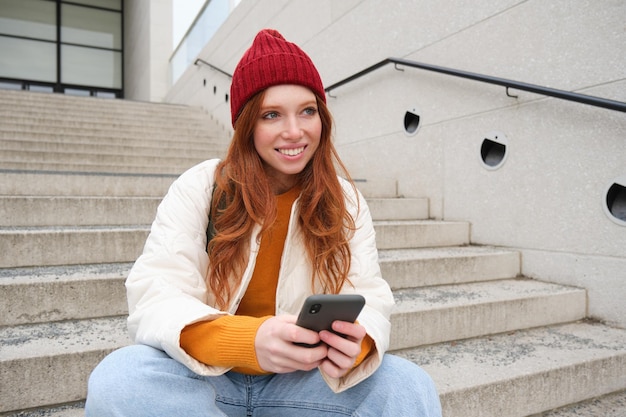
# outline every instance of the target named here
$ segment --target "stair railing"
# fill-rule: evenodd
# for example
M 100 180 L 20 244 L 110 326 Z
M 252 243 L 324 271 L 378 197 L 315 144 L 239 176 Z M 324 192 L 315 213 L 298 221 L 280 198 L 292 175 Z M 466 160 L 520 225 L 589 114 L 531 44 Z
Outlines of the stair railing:
M 506 87 L 506 95 L 512 97 L 517 97 L 509 93 L 510 88 L 536 93 L 565 100 L 576 102 L 622 112 L 626 112 L 626 103 L 599 97 L 550 88 L 537 85 L 480 74 L 454 69 L 397 58 L 389 57 L 355 74 L 325 88 L 330 97 L 334 97 L 329 92 L 335 89 L 367 74 L 383 66 L 393 63 L 397 70 L 403 71 L 398 65 L 421 69 L 482 82 L 498 85 Z
M 194 63 L 194 65 L 198 65 L 200 63 L 207 66 L 216 71 L 221 73 L 226 76 L 232 79 L 232 75 L 217 67 L 207 62 L 200 58 L 197 58 Z

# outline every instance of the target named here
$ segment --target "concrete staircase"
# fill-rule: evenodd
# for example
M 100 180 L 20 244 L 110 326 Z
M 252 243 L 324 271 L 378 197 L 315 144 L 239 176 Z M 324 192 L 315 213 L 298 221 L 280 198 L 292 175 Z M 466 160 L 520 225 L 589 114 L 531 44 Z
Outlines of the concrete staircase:
M 107 101 L 0 91 L 0 162 L 0 391 L 0 415 L 23 416 L 81 416 L 88 374 L 107 353 L 130 342 L 126 333 L 124 279 L 142 247 L 158 204 L 175 175 L 199 160 L 180 156 L 179 143 L 203 144 L 202 136 L 192 132 L 204 132 L 208 146 L 196 152 L 196 158 L 205 159 L 224 151 L 220 139 L 211 144 L 211 128 L 202 121 L 184 137 L 179 131 L 163 128 L 190 123 L 177 121 L 196 111 L 170 106 Z M 374 218 L 383 274 L 392 285 L 397 303 L 392 319 L 392 351 L 422 365 L 436 380 L 446 417 L 528 416 L 610 393 L 613 403 L 626 404 L 626 332 L 586 320 L 586 291 L 520 277 L 520 255 L 512 250 L 472 245 L 469 223 L 429 220 L 428 199 L 372 198 L 367 198 Z M 132 130 L 125 124 L 142 125 L 128 141 L 138 141 L 124 150 L 143 162 L 99 162 L 99 149 L 80 142 L 85 136 L 96 146 L 110 145 L 120 133 Z M 68 136 L 91 157 L 72 159 L 73 146 L 55 146 Z M 110 122 L 112 133 L 103 128 L 98 140 L 89 125 L 94 110 L 104 127 Z M 32 102 L 25 107 L 35 109 L 29 123 L 24 109 L 17 111 L 21 93 Z M 42 147 L 17 150 L 20 141 L 52 149 L 53 157 Z M 142 153 L 151 147 L 149 137 L 160 142 L 161 152 Z M 63 118 L 45 113 L 64 103 Z M 551 416 L 581 415 L 582 404 L 573 415 L 565 411 L 552 411 Z M 107 106 L 125 108 L 107 120 Z M 160 110 L 158 124 L 142 118 Z M 176 134 L 180 142 L 166 139 Z
M 43 94 L 2 90 L 0 94 L 0 170 L 21 170 L 122 173 L 161 174 L 179 174 L 186 169 L 209 156 L 222 153 L 227 143 L 224 139 L 225 134 L 205 111 L 182 106 L 90 98 L 80 98 L 55 94 Z

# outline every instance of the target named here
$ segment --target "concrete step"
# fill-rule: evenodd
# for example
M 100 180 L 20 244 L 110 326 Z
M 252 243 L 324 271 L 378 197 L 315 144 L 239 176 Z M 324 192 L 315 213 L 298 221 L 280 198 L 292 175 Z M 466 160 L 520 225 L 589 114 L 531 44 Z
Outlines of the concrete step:
M 533 329 L 404 350 L 395 353 L 421 365 L 434 379 L 442 401 L 443 415 L 447 417 L 521 417 L 543 412 L 591 398 L 626 389 L 626 330 L 612 328 L 596 323 L 579 322 Z
M 203 108 L 170 103 L 140 102 L 124 99 L 113 100 L 71 96 L 61 99 L 55 95 L 33 94 L 26 92 L 21 92 L 16 96 L 8 97 L 4 90 L 0 92 L 0 114 L 8 115 L 15 112 L 46 116 L 47 115 L 62 115 L 70 113 L 79 116 L 90 115 L 96 117 L 116 117 L 124 118 L 131 114 L 146 118 L 170 115 L 192 119 L 214 119 Z
M 406 289 L 393 292 L 396 302 L 392 317 L 391 349 L 401 349 L 498 333 L 583 319 L 586 315 L 586 290 L 527 279 L 512 279 L 493 281 Z
M 0 90 L 0 111 L 11 111 L 18 109 L 25 111 L 34 110 L 36 114 L 57 113 L 66 113 L 70 112 L 79 115 L 84 112 L 90 114 L 114 114 L 122 117 L 130 113 L 141 115 L 170 115 L 183 116 L 191 114 L 199 114 L 211 118 L 202 108 L 169 103 L 144 102 L 118 99 L 114 100 L 91 97 L 79 97 L 60 94 L 53 94 L 23 91 Z
M 367 202 L 371 215 L 374 220 L 424 220 L 429 218 L 429 200 L 426 198 L 367 198 Z
M 397 249 L 414 248 L 435 247 L 456 246 L 469 244 L 470 226 L 468 222 L 459 222 L 428 220 L 394 220 L 392 221 L 375 221 L 374 225 L 376 233 L 376 240 L 379 249 Z
M 496 284 L 458 286 L 395 292 L 398 305 L 391 318 L 392 326 L 391 350 L 403 349 L 411 341 L 410 347 L 448 341 L 483 331 L 487 334 L 498 331 L 518 330 L 517 325 L 538 325 L 558 322 L 569 318 L 578 319 L 579 314 L 560 311 L 573 311 L 574 307 L 563 308 L 563 304 L 584 307 L 584 291 L 528 280 L 513 280 Z M 85 381 L 90 371 L 105 353 L 129 343 L 126 333 L 124 316 L 107 318 L 76 320 L 59 322 L 0 327 L 0 339 L 3 343 L 0 364 L 0 373 L 7 376 L 9 381 L 18 381 L 11 386 L 21 396 L 6 402 L 11 405 L 3 411 L 76 401 L 85 397 Z M 127 266 L 114 266 L 110 271 L 95 273 L 99 278 L 110 273 L 109 282 L 121 281 L 119 275 Z M 64 293 L 69 297 L 80 296 L 82 278 L 73 273 L 66 281 L 76 278 L 73 294 Z M 61 370 L 69 383 L 59 388 L 51 383 Z M 96 286 L 90 293 L 95 294 L 98 290 Z M 514 320 L 526 315 L 518 323 Z M 576 295 L 582 292 L 582 300 Z M 15 375 L 27 375 L 20 379 Z M 410 334 L 408 340 L 403 334 Z
M 15 102 L 10 106 L 5 103 L 0 105 L 0 117 L 12 120 L 18 120 L 26 118 L 33 118 L 41 120 L 56 120 L 71 121 L 79 119 L 90 119 L 96 122 L 106 120 L 121 123 L 140 123 L 147 120 L 154 120 L 158 123 L 168 124 L 168 120 L 162 116 L 172 115 L 191 124 L 197 124 L 214 123 L 211 117 L 203 108 L 178 105 L 168 105 L 162 106 L 158 103 L 152 103 L 152 106 L 136 106 L 126 100 L 119 100 L 107 103 L 114 105 L 96 108 L 91 106 L 84 106 L 85 102 L 81 100 L 77 102 L 58 106 L 43 105 L 33 101 L 27 103 Z
M 171 140 L 167 141 L 141 140 L 128 140 L 120 139 L 113 143 L 98 137 L 87 138 L 75 136 L 80 140 L 79 142 L 57 141 L 0 139 L 0 153 L 7 151 L 17 152 L 22 151 L 36 152 L 67 153 L 83 154 L 88 153 L 97 154 L 163 156 L 164 154 L 189 157 L 196 157 L 200 153 L 218 149 L 222 150 L 224 146 L 216 141 L 210 142 L 205 140 L 201 141 L 181 141 Z
M 9 170 L 3 168 L 0 172 L 0 196 L 93 196 L 108 197 L 112 196 L 127 197 L 134 196 L 157 197 L 163 198 L 171 184 L 178 176 L 178 174 L 148 174 L 114 173 L 109 170 L 91 173 L 77 172 Z
M 125 315 L 128 311 L 124 283 L 133 263 L 120 263 L 118 264 L 69 265 L 54 267 L 18 268 L 0 269 L 0 327 L 57 321 Z
M 0 228 L 0 253 L 4 254 L 0 260 L 0 268 L 9 268 L 31 266 L 45 266 L 83 264 L 106 263 L 133 262 L 140 254 L 149 231 L 149 226 L 144 225 L 108 227 L 104 226 L 60 227 L 6 227 Z
M 154 218 L 158 206 L 161 201 L 161 197 L 115 197 L 93 196 L 9 196 L 0 196 L 0 226 L 61 226 L 110 225 L 151 224 Z M 403 209 L 410 212 L 413 199 L 403 199 L 403 206 L 390 201 L 390 206 L 398 206 L 398 217 L 402 217 Z M 386 204 L 382 203 L 378 205 L 383 208 Z M 372 213 L 375 217 L 377 212 Z
M 34 113 L 22 113 L 8 116 L 0 114 L 3 119 L 4 129 L 22 132 L 36 132 L 46 128 L 75 129 L 80 132 L 100 131 L 140 132 L 151 130 L 163 131 L 169 134 L 184 133 L 200 134 L 204 132 L 216 130 L 217 126 L 208 120 L 181 116 L 176 118 L 162 115 L 143 116 L 130 113 L 124 117 L 114 116 L 104 116 L 92 113 L 80 116 L 72 113 L 45 115 Z
M 110 316 L 126 314 L 127 310 L 124 282 L 132 265 L 132 261 L 124 263 L 11 268 L 0 269 L 0 326 L 16 325 L 48 321 L 55 321 Z M 467 247 L 461 249 L 462 255 L 448 259 L 441 257 L 445 250 L 440 253 L 436 250 L 412 250 L 416 262 L 449 264 L 449 267 L 437 268 L 430 270 L 428 283 L 413 282 L 413 287 L 436 284 L 443 285 L 458 281 L 457 274 L 462 277 L 467 264 L 472 262 L 475 275 L 472 280 L 482 277 L 486 280 L 491 280 L 515 277 L 519 270 L 519 257 L 514 253 L 492 249 Z M 410 277 L 414 276 L 412 271 L 393 267 L 394 262 L 400 263 L 405 261 L 398 259 L 382 262 L 383 276 L 397 289 L 393 282 L 408 282 Z M 506 265 L 501 268 L 493 267 L 500 262 Z M 432 293 L 433 289 L 423 289 L 427 293 Z
M 596 397 L 583 401 L 538 414 L 531 417 L 596 417 L 600 416 L 605 417 L 622 417 L 626 416 L 626 390 Z
M 106 354 L 119 347 L 130 343 L 126 329 L 126 321 L 125 317 L 71 321 L 8 327 L 0 328 L 0 392 L 4 393 L 0 406 L 0 413 L 15 410 L 25 409 L 82 400 L 86 395 L 86 383 L 89 375 L 95 366 Z
M 152 123 L 148 121 L 140 125 L 126 125 L 118 123 L 104 121 L 100 123 L 95 123 L 85 119 L 68 122 L 59 121 L 55 122 L 47 122 L 34 119 L 22 119 L 14 121 L 6 120 L 2 122 L 4 132 L 15 132 L 13 135 L 21 133 L 21 137 L 27 137 L 31 134 L 37 134 L 49 132 L 53 132 L 57 134 L 67 134 L 71 133 L 79 135 L 88 136 L 92 135 L 99 136 L 109 136 L 113 133 L 119 133 L 126 136 L 135 137 L 148 138 L 152 136 L 166 137 L 179 137 L 190 136 L 200 138 L 206 136 L 215 136 L 214 129 L 210 126 L 195 125 L 190 126 L 186 126 L 183 121 L 179 121 L 180 125 L 176 126 L 173 119 L 172 124 L 160 126 L 158 123 Z
M 26 161 L 20 162 L 0 160 L 0 164 L 4 169 L 14 171 L 46 171 L 88 173 L 107 173 L 130 174 L 144 174 L 159 175 L 168 174 L 177 176 L 181 174 L 189 168 L 207 158 L 208 159 L 221 157 L 222 155 L 216 153 L 214 154 L 207 153 L 206 155 L 197 159 L 190 159 L 178 165 L 171 163 L 164 165 L 159 165 L 155 163 L 151 163 L 142 165 L 132 164 L 116 164 L 92 163 L 88 164 L 80 163 L 60 163 L 55 161 L 49 162 L 44 161 L 40 162 Z
M 379 250 L 379 262 L 383 276 L 389 283 L 392 289 L 398 289 L 493 280 L 509 278 L 514 278 L 520 274 L 521 268 L 520 256 L 518 252 L 491 247 L 479 246 L 467 246 L 463 247 L 425 248 L 419 249 Z
M 157 207 L 161 201 L 161 197 L 122 197 L 66 196 L 0 196 L 0 226 L 8 227 L 17 226 L 86 226 L 93 225 L 108 226 L 136 224 L 151 224 L 155 216 Z
M 179 129 L 175 134 L 165 133 L 158 129 L 145 130 L 139 130 L 135 132 L 106 129 L 99 130 L 89 129 L 82 130 L 78 129 L 57 129 L 43 128 L 35 126 L 27 130 L 16 130 L 0 124 L 0 141 L 9 141 L 46 142 L 62 143 L 95 144 L 125 145 L 163 147 L 172 146 L 178 144 L 182 146 L 204 146 L 208 144 L 222 144 L 227 145 L 229 141 L 228 135 L 222 133 L 204 129 L 185 133 Z
M 195 155 L 183 156 L 176 154 L 175 150 L 171 150 L 166 153 L 162 152 L 151 155 L 143 155 L 135 153 L 120 153 L 116 150 L 109 154 L 105 153 L 85 152 L 66 150 L 62 152 L 28 150 L 24 151 L 0 150 L 0 161 L 13 162 L 11 163 L 70 165 L 95 165 L 115 167 L 131 167 L 135 165 L 150 166 L 154 166 L 154 172 L 157 172 L 158 167 L 165 166 L 173 166 L 190 167 L 203 161 L 211 156 L 211 150 L 206 150 L 199 152 Z M 215 148 L 213 152 L 218 151 Z
M 0 227 L 0 252 L 5 255 L 0 260 L 0 268 L 8 268 L 32 266 L 132 262 L 140 254 L 149 231 L 149 225 L 117 226 Z M 446 246 L 461 245 L 469 243 L 467 238 L 469 227 L 468 223 L 458 222 L 426 221 L 385 221 L 374 223 L 377 234 L 377 242 L 380 248 Z
M 61 405 L 56 406 L 37 408 L 25 411 L 11 412 L 7 414 L 3 414 L 4 417 L 84 417 L 85 413 L 84 406 L 84 401 L 80 401 Z
M 622 417 L 626 416 L 626 391 L 623 391 L 601 396 L 577 403 L 572 405 L 530 416 L 533 417 Z M 84 401 L 79 402 L 52 408 L 46 408 L 9 414 L 5 417 L 80 417 L 84 416 Z M 464 417 L 464 413 L 459 415 L 446 415 L 446 417 Z
M 395 178 L 378 177 L 374 179 L 363 179 L 355 178 L 353 179 L 360 192 L 367 198 L 399 198 L 403 197 L 398 192 L 398 184 Z

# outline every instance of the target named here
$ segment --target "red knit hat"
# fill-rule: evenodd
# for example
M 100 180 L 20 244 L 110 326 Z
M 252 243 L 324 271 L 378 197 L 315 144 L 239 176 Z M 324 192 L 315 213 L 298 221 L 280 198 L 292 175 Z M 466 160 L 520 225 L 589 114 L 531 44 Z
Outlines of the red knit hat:
M 278 31 L 271 29 L 264 29 L 257 34 L 250 48 L 246 51 L 237 65 L 233 74 L 230 93 L 231 105 L 231 116 L 233 126 L 246 102 L 258 92 L 271 86 L 283 84 L 295 84 L 307 87 L 326 101 L 324 88 L 319 74 L 313 63 L 307 54 L 295 44 L 287 41 Z

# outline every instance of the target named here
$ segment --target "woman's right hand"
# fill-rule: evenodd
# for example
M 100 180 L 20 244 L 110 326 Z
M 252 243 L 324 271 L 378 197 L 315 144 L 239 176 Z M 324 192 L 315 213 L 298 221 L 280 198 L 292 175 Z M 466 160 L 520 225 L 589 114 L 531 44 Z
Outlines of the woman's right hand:
M 316 347 L 305 347 L 299 346 L 293 343 L 317 344 L 320 340 L 318 333 L 296 325 L 296 316 L 289 315 L 273 316 L 265 321 L 258 329 L 255 340 L 255 346 L 258 364 L 264 371 L 276 373 L 286 373 L 299 370 L 308 371 L 316 368 L 321 364 L 328 354 L 328 347 L 323 343 Z

